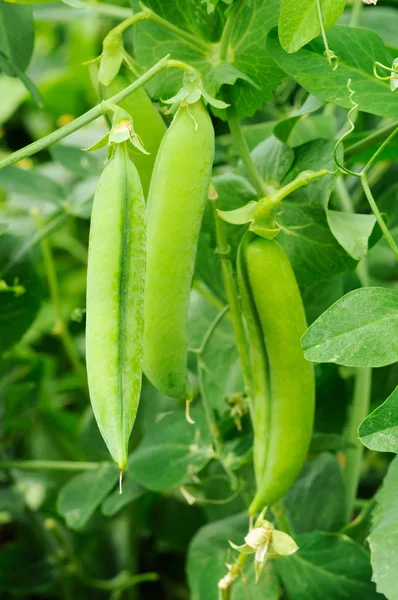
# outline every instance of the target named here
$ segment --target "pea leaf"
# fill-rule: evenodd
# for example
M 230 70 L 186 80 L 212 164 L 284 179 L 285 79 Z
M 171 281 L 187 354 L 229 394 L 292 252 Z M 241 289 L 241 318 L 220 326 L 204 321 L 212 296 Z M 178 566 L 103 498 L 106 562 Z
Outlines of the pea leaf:
M 289 53 L 294 53 L 321 33 L 316 1 L 314 0 L 281 0 L 281 9 L 278 29 L 280 42 L 284 50 Z M 333 25 L 338 19 L 342 13 L 346 4 L 346 0 L 321 0 L 320 4 L 322 13 L 323 22 L 326 29 Z
M 33 15 L 31 6 L 24 6 L 8 4 L 2 2 L 0 5 L 0 52 L 10 61 L 10 67 L 2 63 L 2 70 L 8 75 L 12 77 L 16 76 L 15 70 L 12 68 L 12 64 L 21 71 L 25 71 L 30 61 L 33 52 L 34 34 Z
M 8 289 L 0 289 L 0 354 L 14 345 L 22 336 L 34 320 L 40 306 L 41 294 L 41 287 L 32 260 L 26 256 L 9 270 L 6 275 L 2 275 L 5 266 L 17 252 L 20 245 L 20 240 L 8 234 L 3 234 L 0 238 L 0 277 L 9 288 L 21 286 L 21 293 Z
M 398 29 L 398 15 L 397 10 L 392 7 L 384 6 L 374 6 L 370 7 L 364 7 L 360 14 L 359 21 L 359 26 L 365 28 L 372 30 L 380 36 L 386 45 L 394 48 L 398 48 L 398 42 L 396 33 Z M 339 22 L 342 24 L 349 24 L 350 16 L 350 12 L 346 11 L 342 16 Z
M 382 452 L 391 452 L 398 453 L 398 386 L 384 403 L 372 412 L 361 424 L 358 432 L 361 442 L 368 448 Z
M 288 557 L 283 557 L 275 561 L 276 569 L 291 600 L 324 600 L 329 597 L 335 600 L 346 600 L 350 598 L 365 598 L 369 600 L 376 600 L 381 597 L 376 593 L 374 584 L 370 583 L 371 571 L 369 555 L 363 547 L 346 536 L 322 532 L 303 534 L 294 537 L 300 549 L 295 554 Z
M 47 177 L 36 170 L 28 170 L 13 166 L 10 166 L 0 171 L 0 187 L 12 193 L 31 198 L 32 200 L 32 208 L 39 204 L 38 206 L 48 203 L 55 206 L 60 206 L 65 199 L 66 196 L 64 188 L 54 180 Z
M 163 17 L 203 39 L 214 42 L 208 51 L 199 44 L 184 41 L 155 24 L 146 22 L 138 23 L 134 33 L 136 59 L 143 65 L 152 64 L 168 53 L 174 58 L 186 61 L 201 72 L 206 90 L 212 95 L 217 94 L 221 87 L 225 85 L 226 101 L 233 103 L 239 119 L 252 115 L 264 102 L 272 99 L 272 93 L 282 80 L 283 74 L 270 57 L 266 48 L 266 34 L 277 23 L 279 4 L 279 0 L 269 0 L 265 3 L 261 0 L 255 0 L 243 4 L 232 29 L 227 59 L 220 56 L 221 46 L 219 42 L 224 22 L 220 12 L 216 10 L 212 15 L 207 15 L 206 9 L 193 0 L 179 0 L 176 5 L 155 0 L 151 0 L 150 7 Z M 176 74 L 174 78 L 168 73 L 156 77 L 149 87 L 154 95 L 166 98 L 174 95 L 181 83 L 181 74 Z M 226 119 L 225 111 L 217 110 L 217 116 Z
M 232 562 L 237 555 L 228 550 L 230 540 L 239 545 L 248 531 L 248 516 L 244 513 L 211 523 L 201 528 L 193 538 L 189 547 L 187 571 L 192 600 L 219 600 L 217 583 L 227 572 L 225 562 Z M 273 562 L 269 561 L 257 585 L 255 581 L 253 561 L 244 571 L 245 579 L 245 584 L 240 577 L 232 589 L 231 600 L 245 600 L 249 597 L 253 600 L 277 600 L 280 596 L 280 587 L 275 572 Z
M 195 424 L 188 424 L 184 412 L 176 412 L 165 416 L 149 430 L 145 437 L 131 456 L 131 465 L 129 470 L 138 483 L 151 490 L 160 491 L 182 484 L 188 480 L 191 473 L 201 470 L 213 456 L 213 450 L 210 435 L 202 412 L 195 410 L 190 412 Z
M 116 465 L 112 463 L 104 463 L 97 469 L 82 473 L 74 477 L 64 486 L 60 490 L 57 501 L 57 509 L 59 514 L 65 518 L 67 524 L 71 529 L 78 530 L 83 529 L 90 517 L 116 484 L 119 474 Z
M 376 508 L 373 513 L 371 534 L 368 538 L 371 552 L 371 560 L 373 572 L 372 578 L 375 582 L 379 593 L 392 600 L 397 597 L 398 582 L 396 566 L 398 559 L 398 513 L 396 500 L 398 493 L 398 460 L 396 456 L 390 465 L 382 486 L 376 497 L 377 503 Z
M 372 215 L 360 214 L 354 214 L 331 210 L 327 211 L 328 222 L 333 234 L 340 244 L 352 258 L 359 261 L 366 256 L 368 249 L 368 242 L 377 219 Z
M 119 489 L 115 489 L 104 501 L 102 504 L 101 509 L 103 515 L 109 517 L 113 516 L 116 514 L 126 506 L 141 496 L 144 492 L 143 488 L 136 483 L 129 472 L 129 468 L 127 468 L 127 472 L 123 479 L 123 493 L 120 495 Z
M 296 533 L 306 533 L 314 530 L 331 531 L 338 531 L 345 523 L 345 514 L 344 510 L 345 498 L 345 486 L 340 466 L 335 457 L 325 452 L 305 464 L 299 477 L 284 499 L 284 503 L 289 513 L 293 528 Z
M 312 324 L 302 338 L 302 345 L 306 359 L 315 362 L 330 362 L 353 367 L 378 367 L 392 364 L 398 360 L 398 291 L 390 289 L 375 287 L 370 287 L 352 291 L 339 300 L 334 304 Z
M 347 87 L 347 81 L 351 78 L 351 87 L 355 92 L 354 101 L 359 104 L 359 110 L 381 116 L 398 119 L 398 106 L 395 95 L 391 92 L 388 82 L 376 80 L 373 73 L 373 65 L 376 60 L 389 66 L 393 59 L 385 47 L 378 35 L 368 30 L 335 25 L 328 31 L 328 39 L 330 47 L 339 58 L 339 65 L 335 72 L 331 70 L 324 55 L 324 46 L 321 38 L 316 39 L 293 55 L 287 54 L 282 48 L 278 39 L 277 30 L 273 29 L 268 36 L 267 49 L 277 65 L 309 92 L 326 101 L 348 108 L 352 108 Z
M 271 136 L 255 147 L 251 153 L 252 158 L 254 163 L 264 182 L 269 185 L 279 188 L 283 180 L 292 166 L 295 157 L 294 152 L 290 147 L 283 143 L 275 137 Z

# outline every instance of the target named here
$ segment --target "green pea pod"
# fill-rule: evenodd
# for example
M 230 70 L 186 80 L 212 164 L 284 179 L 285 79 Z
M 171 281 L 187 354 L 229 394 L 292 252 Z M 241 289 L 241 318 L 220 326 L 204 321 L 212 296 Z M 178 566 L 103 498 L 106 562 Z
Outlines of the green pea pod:
M 140 396 L 142 368 L 143 307 L 145 268 L 145 202 L 137 169 L 129 157 L 126 142 L 116 145 L 115 156 L 107 165 L 101 176 L 95 195 L 91 220 L 87 282 L 86 358 L 90 396 L 95 417 L 102 435 L 113 458 L 121 470 L 125 468 L 127 461 L 129 437 L 135 420 Z
M 210 181 L 214 150 L 214 131 L 210 117 L 202 102 L 198 101 L 192 105 L 179 107 L 171 125 L 162 142 L 155 165 L 148 198 L 147 219 L 148 248 L 147 253 L 147 273 L 145 294 L 144 372 L 152 383 L 166 395 L 181 399 L 190 398 L 190 392 L 187 374 L 187 344 L 189 299 L 199 234 Z
M 135 133 L 141 138 L 143 145 L 149 154 L 144 154 L 136 150 L 133 159 L 139 173 L 145 197 L 147 197 L 152 173 L 160 143 L 167 129 L 163 119 L 143 87 L 140 87 L 117 104 L 131 115 L 133 122 Z M 108 87 L 101 87 L 101 94 L 104 99 L 108 99 L 128 86 L 133 80 L 133 78 L 128 79 L 120 75 L 112 81 Z
M 313 427 L 315 389 L 313 367 L 303 356 L 300 340 L 307 327 L 304 309 L 296 279 L 287 255 L 277 241 L 250 236 L 243 242 L 239 257 L 240 269 L 239 280 L 245 315 L 251 340 L 254 398 L 254 461 L 257 483 L 257 492 L 248 512 L 253 514 L 274 503 L 286 493 L 297 477 L 305 461 L 309 446 Z M 261 365 L 264 370 L 259 372 Z

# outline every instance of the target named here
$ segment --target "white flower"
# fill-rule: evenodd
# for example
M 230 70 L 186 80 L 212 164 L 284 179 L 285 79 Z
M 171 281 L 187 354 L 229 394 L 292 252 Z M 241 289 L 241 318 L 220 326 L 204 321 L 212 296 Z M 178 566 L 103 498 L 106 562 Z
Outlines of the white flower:
M 363 0 L 364 3 L 368 5 L 372 4 L 375 5 L 377 4 L 377 0 Z

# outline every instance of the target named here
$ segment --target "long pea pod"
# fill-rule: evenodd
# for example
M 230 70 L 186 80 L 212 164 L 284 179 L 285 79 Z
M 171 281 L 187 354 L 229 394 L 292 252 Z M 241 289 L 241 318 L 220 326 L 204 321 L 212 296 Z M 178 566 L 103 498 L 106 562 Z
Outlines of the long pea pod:
M 145 294 L 144 371 L 152 384 L 165 394 L 180 399 L 191 397 L 187 373 L 187 348 L 189 299 L 198 240 L 211 174 L 214 151 L 214 132 L 210 117 L 202 102 L 186 106 L 180 106 L 161 144 L 154 169 L 147 204 L 147 272 Z
M 91 220 L 87 280 L 86 358 L 90 396 L 95 417 L 101 433 L 113 458 L 122 471 L 127 465 L 128 443 L 137 412 L 141 388 L 142 366 L 143 308 L 145 268 L 145 201 L 137 169 L 129 157 L 126 142 L 116 145 L 115 154 L 102 173 L 95 195 Z
M 166 132 L 167 128 L 161 116 L 152 101 L 143 87 L 140 87 L 117 104 L 130 115 L 133 121 L 134 129 L 135 133 L 141 138 L 145 149 L 150 154 L 146 154 L 136 151 L 133 156 L 133 161 L 137 168 L 141 181 L 145 197 L 147 197 L 152 173 L 156 158 L 162 139 Z M 125 88 L 133 81 L 132 76 L 128 79 L 122 75 L 118 75 L 108 87 L 100 86 L 100 92 L 104 99 L 111 97 Z
M 304 357 L 299 341 L 307 327 L 303 304 L 293 270 L 286 254 L 278 242 L 250 235 L 243 241 L 239 257 L 239 281 L 246 320 L 251 343 L 253 378 L 254 463 L 257 483 L 257 492 L 248 512 L 253 514 L 278 501 L 289 489 L 297 477 L 305 461 L 311 438 L 314 414 L 315 389 L 313 367 Z

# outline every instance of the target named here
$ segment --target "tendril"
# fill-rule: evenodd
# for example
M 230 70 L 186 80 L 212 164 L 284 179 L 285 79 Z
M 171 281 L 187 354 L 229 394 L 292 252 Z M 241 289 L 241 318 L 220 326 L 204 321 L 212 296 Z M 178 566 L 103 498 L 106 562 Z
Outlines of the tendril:
M 335 162 L 339 169 L 346 174 L 358 177 L 358 173 L 356 173 L 346 168 L 339 160 L 337 156 L 338 148 L 343 142 L 355 129 L 355 125 L 352 116 L 359 107 L 358 103 L 356 103 L 354 99 L 355 91 L 351 87 L 351 79 L 349 79 L 347 83 L 347 87 L 349 94 L 349 100 L 352 106 L 347 115 L 347 119 L 350 127 L 339 139 L 336 144 L 333 151 L 334 157 Z

